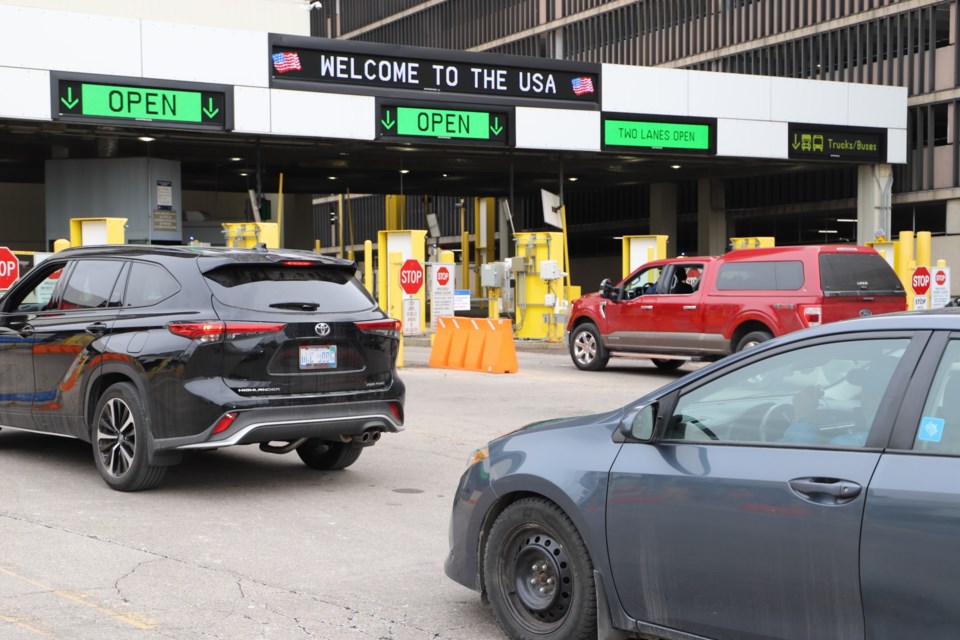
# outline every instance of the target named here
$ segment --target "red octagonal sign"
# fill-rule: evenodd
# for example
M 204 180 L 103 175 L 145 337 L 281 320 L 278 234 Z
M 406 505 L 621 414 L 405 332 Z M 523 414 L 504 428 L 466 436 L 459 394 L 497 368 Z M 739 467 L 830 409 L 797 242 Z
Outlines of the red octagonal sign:
M 447 267 L 439 267 L 436 273 L 436 277 L 437 281 L 440 286 L 445 286 L 449 281 L 450 277 L 450 273 Z
M 6 247 L 0 247 L 0 290 L 9 289 L 19 278 L 19 259 Z
M 929 289 L 931 281 L 930 271 L 925 266 L 919 266 L 914 271 L 911 284 L 914 291 L 917 295 L 925 295 Z
M 402 265 L 400 271 L 400 285 L 405 292 L 412 295 L 417 293 L 424 284 L 424 276 L 423 269 L 419 261 L 412 259 L 408 259 Z

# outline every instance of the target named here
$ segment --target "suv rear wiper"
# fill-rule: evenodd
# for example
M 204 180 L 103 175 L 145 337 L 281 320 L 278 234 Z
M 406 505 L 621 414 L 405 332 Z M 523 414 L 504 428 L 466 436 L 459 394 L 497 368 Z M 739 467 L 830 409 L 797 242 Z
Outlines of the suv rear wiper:
M 319 303 L 309 302 L 285 302 L 283 303 L 276 303 L 269 305 L 272 308 L 292 310 L 315 311 L 319 308 Z

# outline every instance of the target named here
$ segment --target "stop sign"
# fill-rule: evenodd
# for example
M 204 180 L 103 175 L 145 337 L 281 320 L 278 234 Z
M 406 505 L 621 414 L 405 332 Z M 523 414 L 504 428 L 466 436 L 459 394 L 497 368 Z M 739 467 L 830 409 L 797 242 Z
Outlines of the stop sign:
M 8 289 L 19 279 L 19 259 L 6 247 L 0 247 L 0 290 Z
M 402 265 L 400 271 L 400 285 L 405 292 L 412 295 L 417 293 L 423 285 L 424 281 L 424 276 L 423 269 L 419 261 L 412 259 L 408 259 Z
M 938 286 L 942 286 L 946 284 L 946 272 L 941 269 L 936 271 L 935 276 L 935 281 Z
M 912 278 L 912 288 L 917 295 L 925 295 L 929 289 L 931 281 L 930 271 L 924 266 L 920 266 L 915 269 Z
M 437 271 L 436 274 L 437 283 L 441 286 L 445 286 L 449 281 L 450 277 L 450 273 L 447 267 L 440 266 Z

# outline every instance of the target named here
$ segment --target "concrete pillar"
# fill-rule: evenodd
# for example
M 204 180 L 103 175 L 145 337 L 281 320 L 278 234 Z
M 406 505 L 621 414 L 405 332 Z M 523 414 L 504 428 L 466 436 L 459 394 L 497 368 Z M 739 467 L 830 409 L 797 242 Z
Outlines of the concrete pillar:
M 876 164 L 874 165 L 861 165 L 858 169 L 857 222 L 857 244 L 861 244 L 874 241 L 880 234 L 891 240 L 891 208 L 893 179 L 892 168 L 890 164 Z
M 656 183 L 650 185 L 650 225 L 649 234 L 654 235 L 667 235 L 669 239 L 667 247 L 668 258 L 676 256 L 677 236 L 677 185 L 673 183 Z
M 946 202 L 946 234 L 951 235 L 956 234 L 960 234 L 960 199 L 953 199 Z
M 699 255 L 720 255 L 726 252 L 729 239 L 728 228 L 725 205 L 725 184 L 722 180 L 712 179 L 699 179 L 698 184 L 698 251 Z

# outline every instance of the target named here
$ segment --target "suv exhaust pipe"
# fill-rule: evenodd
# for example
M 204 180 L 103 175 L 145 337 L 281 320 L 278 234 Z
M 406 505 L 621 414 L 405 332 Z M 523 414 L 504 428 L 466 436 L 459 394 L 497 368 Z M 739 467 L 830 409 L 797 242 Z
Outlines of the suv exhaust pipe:
M 371 446 L 379 440 L 382 433 L 382 429 L 370 429 L 362 433 L 350 436 L 346 435 L 341 435 L 340 438 L 342 442 L 358 444 L 362 446 Z

